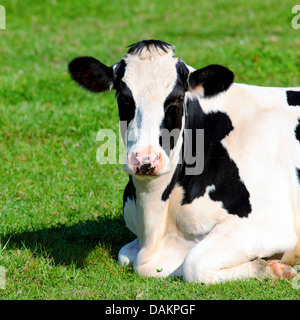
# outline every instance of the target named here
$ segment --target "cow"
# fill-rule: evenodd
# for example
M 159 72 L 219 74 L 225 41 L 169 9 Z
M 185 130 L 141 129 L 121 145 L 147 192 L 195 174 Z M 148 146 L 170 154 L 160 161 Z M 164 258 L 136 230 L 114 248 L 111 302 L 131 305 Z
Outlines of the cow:
M 255 278 L 292 279 L 297 274 L 293 266 L 300 263 L 300 88 L 263 87 L 234 83 L 234 72 L 221 65 L 210 65 L 196 70 L 175 56 L 175 46 L 159 40 L 145 40 L 132 44 L 122 60 L 109 67 L 93 57 L 77 57 L 69 63 L 69 74 L 80 86 L 92 92 L 115 90 L 119 113 L 119 120 L 127 124 L 122 133 L 126 147 L 126 158 L 124 169 L 130 177 L 123 196 L 123 212 L 126 226 L 136 235 L 136 239 L 121 248 L 118 255 L 118 263 L 129 265 L 141 276 L 152 277 L 181 276 L 187 282 L 216 283 L 229 280 Z M 163 132 L 172 132 L 168 143 L 164 142 Z M 190 154 L 194 162 L 186 160 L 185 154 Z

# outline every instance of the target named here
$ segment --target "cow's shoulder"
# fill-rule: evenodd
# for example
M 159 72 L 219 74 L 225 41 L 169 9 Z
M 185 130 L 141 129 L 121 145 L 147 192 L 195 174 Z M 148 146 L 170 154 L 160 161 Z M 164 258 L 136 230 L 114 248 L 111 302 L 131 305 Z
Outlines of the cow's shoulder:
M 186 205 L 190 204 L 197 199 L 203 197 L 206 193 L 210 201 L 221 202 L 224 209 L 230 214 L 238 215 L 240 217 L 247 217 L 251 211 L 250 196 L 246 187 L 239 174 L 239 170 L 236 164 L 231 158 L 226 148 L 221 141 L 235 130 L 230 118 L 226 112 L 214 111 L 204 112 L 198 99 L 192 98 L 187 101 L 187 109 L 185 129 L 184 133 L 192 135 L 192 139 L 184 139 L 184 141 L 192 141 L 192 144 L 184 144 L 185 153 L 189 153 L 196 154 L 196 133 L 197 129 L 204 129 L 204 153 L 196 156 L 205 158 L 201 159 L 197 158 L 197 161 L 204 161 L 204 168 L 202 172 L 198 174 L 188 174 L 186 169 L 193 166 L 193 164 L 187 164 L 183 158 L 183 165 L 177 167 L 172 179 L 165 191 L 163 200 L 167 199 L 166 195 L 169 195 L 176 183 L 182 187 L 184 196 L 181 200 L 181 205 Z

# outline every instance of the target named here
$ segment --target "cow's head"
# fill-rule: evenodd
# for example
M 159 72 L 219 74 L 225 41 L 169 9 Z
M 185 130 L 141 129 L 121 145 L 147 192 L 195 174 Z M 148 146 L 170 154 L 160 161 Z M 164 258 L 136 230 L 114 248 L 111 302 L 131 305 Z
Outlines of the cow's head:
M 212 65 L 196 71 L 174 56 L 174 46 L 167 43 L 155 40 L 147 40 L 131 45 L 127 54 L 120 62 L 109 67 L 92 57 L 79 57 L 70 62 L 69 69 L 72 78 L 84 88 L 93 92 L 101 92 L 106 90 L 115 89 L 119 110 L 119 117 L 122 122 L 121 131 L 126 147 L 125 171 L 131 174 L 153 176 L 161 175 L 169 171 L 172 163 L 177 163 L 182 143 L 182 134 L 184 126 L 185 112 L 184 108 L 187 91 L 194 91 L 205 97 L 210 97 L 228 89 L 233 81 L 233 73 L 226 68 L 218 65 Z M 127 130 L 122 130 L 125 122 Z

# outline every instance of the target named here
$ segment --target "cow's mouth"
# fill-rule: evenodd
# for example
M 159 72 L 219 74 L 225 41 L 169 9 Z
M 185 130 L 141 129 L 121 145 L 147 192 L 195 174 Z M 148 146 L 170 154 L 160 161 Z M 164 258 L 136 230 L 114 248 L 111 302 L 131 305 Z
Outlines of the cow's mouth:
M 157 166 L 151 166 L 151 164 L 150 163 L 146 163 L 141 166 L 136 168 L 136 172 L 135 173 L 139 175 L 156 175 Z

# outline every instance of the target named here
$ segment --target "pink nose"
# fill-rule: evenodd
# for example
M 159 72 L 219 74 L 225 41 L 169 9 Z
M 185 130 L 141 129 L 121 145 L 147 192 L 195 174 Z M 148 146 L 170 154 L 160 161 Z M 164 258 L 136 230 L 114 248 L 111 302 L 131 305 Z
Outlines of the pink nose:
M 162 158 L 161 153 L 157 152 L 150 148 L 145 148 L 138 151 L 139 152 L 132 153 L 129 159 L 129 162 L 133 168 L 134 172 L 137 174 L 143 175 L 147 175 L 156 174 L 162 167 Z

